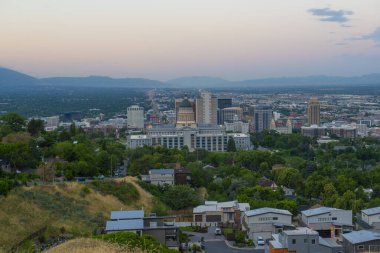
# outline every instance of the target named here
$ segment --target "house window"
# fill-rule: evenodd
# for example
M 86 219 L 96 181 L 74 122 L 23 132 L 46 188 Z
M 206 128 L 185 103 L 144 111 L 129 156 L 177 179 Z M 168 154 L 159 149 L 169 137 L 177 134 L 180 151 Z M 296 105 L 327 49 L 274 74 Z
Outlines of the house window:
M 358 245 L 358 250 L 364 250 L 364 245 Z
M 337 217 L 333 217 L 332 220 L 335 220 L 333 221 L 337 220 Z
M 306 237 L 304 240 L 304 243 L 308 243 L 308 239 Z
M 296 239 L 292 239 L 292 244 L 296 244 Z
M 313 238 L 311 241 L 312 244 L 315 244 L 316 242 L 315 238 L 314 240 Z
M 273 220 L 278 220 L 278 217 L 273 217 Z

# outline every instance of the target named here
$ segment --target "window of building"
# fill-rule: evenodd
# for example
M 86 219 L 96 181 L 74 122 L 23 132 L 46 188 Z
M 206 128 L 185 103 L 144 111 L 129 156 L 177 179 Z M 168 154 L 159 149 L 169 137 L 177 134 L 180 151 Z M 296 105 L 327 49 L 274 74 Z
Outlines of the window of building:
M 296 244 L 296 239 L 292 239 L 292 244 Z
M 333 217 L 332 220 L 337 220 L 337 217 Z
M 308 243 L 308 239 L 306 237 L 304 240 L 304 243 Z
M 273 217 L 273 220 L 278 220 L 278 217 Z
M 358 247 L 358 250 L 364 250 L 364 245 L 358 245 L 357 249 Z
M 316 240 L 314 239 L 312 239 L 311 242 L 312 244 L 316 244 Z

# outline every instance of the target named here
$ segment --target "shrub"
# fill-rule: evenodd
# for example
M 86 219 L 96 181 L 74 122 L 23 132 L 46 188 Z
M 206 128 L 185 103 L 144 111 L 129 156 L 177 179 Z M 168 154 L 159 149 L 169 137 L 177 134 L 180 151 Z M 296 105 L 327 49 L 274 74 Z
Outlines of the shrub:
M 139 193 L 135 186 L 132 184 L 128 182 L 118 182 L 106 180 L 96 180 L 91 182 L 90 186 L 96 190 L 104 194 L 108 194 L 113 195 L 119 199 L 122 203 L 129 204 L 130 202 L 138 200 L 140 198 Z
M 170 249 L 164 245 L 160 244 L 153 236 L 147 235 L 140 236 L 132 232 L 116 232 L 112 233 L 103 235 L 95 236 L 96 239 L 100 239 L 111 243 L 115 243 L 119 245 L 127 246 L 129 249 L 134 250 L 138 249 L 143 250 L 150 253 L 178 253 L 178 251 Z

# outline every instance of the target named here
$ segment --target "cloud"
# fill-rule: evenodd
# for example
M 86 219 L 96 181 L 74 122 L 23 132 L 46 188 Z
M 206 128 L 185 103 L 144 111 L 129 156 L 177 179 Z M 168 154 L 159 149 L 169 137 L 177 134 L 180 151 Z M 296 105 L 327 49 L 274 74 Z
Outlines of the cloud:
M 353 41 L 362 40 L 371 40 L 375 43 L 375 47 L 380 47 L 380 27 L 377 27 L 372 33 L 366 34 L 359 37 L 354 37 L 347 40 L 349 40 Z
M 318 20 L 325 22 L 345 23 L 345 22 L 349 21 L 348 15 L 349 16 L 354 14 L 354 12 L 345 10 L 335 10 L 328 8 L 321 8 L 319 9 L 311 9 L 307 10 L 313 15 L 315 16 L 322 17 Z

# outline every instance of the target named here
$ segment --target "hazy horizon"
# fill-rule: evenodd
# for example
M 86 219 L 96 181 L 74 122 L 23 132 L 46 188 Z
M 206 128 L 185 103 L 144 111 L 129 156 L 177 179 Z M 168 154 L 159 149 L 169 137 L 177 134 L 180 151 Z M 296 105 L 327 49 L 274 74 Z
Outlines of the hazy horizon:
M 0 4 L 0 28 L 2 32 L 0 39 L 0 65 L 37 77 L 70 76 L 87 76 L 91 75 L 117 77 L 140 77 L 164 81 L 183 76 L 210 76 L 233 80 L 313 75 L 354 76 L 379 72 L 380 60 L 380 1 L 376 0 L 287 0 L 270 0 L 263 2 L 244 0 L 237 1 L 225 0 L 195 0 L 189 1 L 167 0 L 102 1 L 98 0 L 67 1 L 47 0 L 34 1 L 20 0 L 2 0 Z

